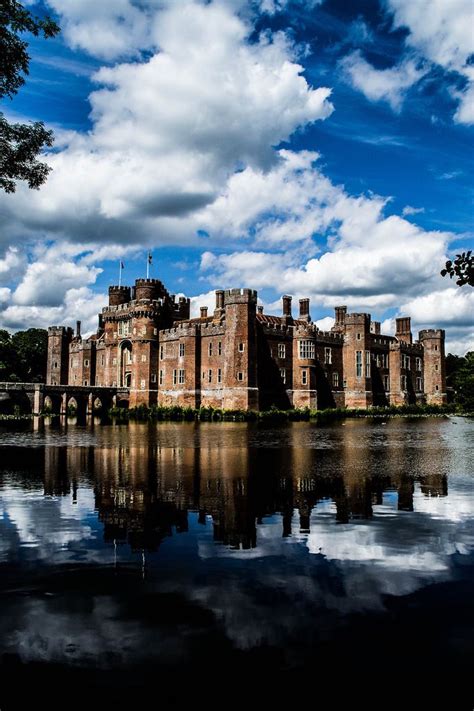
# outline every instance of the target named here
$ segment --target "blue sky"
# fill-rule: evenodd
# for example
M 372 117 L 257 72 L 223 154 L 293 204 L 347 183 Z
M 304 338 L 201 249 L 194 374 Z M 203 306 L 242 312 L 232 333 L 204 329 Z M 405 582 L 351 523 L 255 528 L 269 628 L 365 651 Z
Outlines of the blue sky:
M 240 286 L 256 287 L 267 310 L 278 312 L 280 293 L 311 297 L 311 314 L 326 329 L 336 303 L 373 313 L 389 330 L 397 313 L 411 314 L 415 329 L 436 324 L 447 329 L 449 350 L 463 352 L 472 347 L 473 290 L 456 288 L 438 275 L 446 254 L 472 247 L 472 135 L 474 119 L 472 8 L 470 0 L 311 1 L 285 0 L 117 0 L 93 4 L 89 0 L 28 2 L 33 11 L 53 13 L 63 33 L 54 40 L 31 39 L 31 73 L 17 97 L 0 107 L 11 118 L 43 120 L 54 128 L 58 139 L 48 160 L 54 168 L 47 184 L 37 194 L 20 187 L 15 195 L 0 196 L 0 279 L 1 325 L 10 329 L 82 320 L 91 331 L 109 285 L 117 281 L 118 259 L 125 261 L 127 281 L 144 275 L 147 249 L 153 249 L 153 275 L 163 279 L 170 291 L 194 296 L 193 307 L 213 303 L 213 288 Z

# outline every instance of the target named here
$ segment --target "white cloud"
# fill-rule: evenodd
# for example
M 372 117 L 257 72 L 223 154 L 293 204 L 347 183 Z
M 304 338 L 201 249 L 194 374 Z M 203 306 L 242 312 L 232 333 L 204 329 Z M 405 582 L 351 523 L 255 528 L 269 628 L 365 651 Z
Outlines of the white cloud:
M 63 149 L 46 158 L 54 169 L 44 187 L 37 194 L 21 186 L 16 195 L 1 198 L 6 238 L 21 238 L 35 236 L 91 241 L 188 243 L 196 238 L 191 216 L 216 199 L 237 167 L 249 165 L 268 169 L 277 158 L 273 147 L 293 134 L 298 128 L 329 116 L 334 108 L 328 100 L 330 88 L 311 88 L 302 74 L 303 68 L 296 60 L 297 50 L 283 33 L 263 33 L 256 42 L 247 41 L 254 27 L 237 16 L 224 3 L 203 4 L 191 1 L 174 3 L 154 15 L 151 31 L 159 51 L 146 61 L 101 68 L 94 77 L 99 88 L 90 95 L 93 127 L 89 134 L 68 133 L 62 136 Z M 95 15 L 91 3 L 77 2 L 78 11 Z M 98 9 L 105 22 L 110 14 Z
M 456 122 L 469 124 L 474 122 L 473 71 L 468 62 L 474 51 L 474 37 L 472 29 L 474 20 L 474 10 L 472 0 L 422 0 L 386 0 L 387 7 L 393 14 L 394 27 L 408 27 L 409 33 L 406 39 L 407 45 L 421 53 L 428 59 L 449 71 L 456 71 L 468 81 L 464 91 L 459 93 L 460 105 L 454 116 Z
M 24 255 L 15 246 L 9 246 L 5 252 L 4 256 L 0 260 L 0 283 L 4 283 L 13 277 L 13 278 L 17 278 L 26 265 L 26 260 Z
M 362 57 L 362 53 L 358 50 L 344 57 L 340 64 L 347 78 L 354 88 L 360 91 L 371 101 L 378 101 L 382 100 L 388 102 L 394 111 L 399 111 L 403 102 L 407 90 L 420 80 L 428 71 L 426 67 L 421 67 L 419 62 L 412 59 L 406 59 L 396 66 L 384 69 L 376 69 Z
M 33 326 L 40 328 L 46 328 L 52 325 L 66 325 L 73 326 L 78 318 L 82 320 L 83 326 L 82 331 L 84 335 L 91 334 L 97 330 L 97 315 L 108 301 L 106 295 L 101 293 L 95 293 L 87 287 L 71 288 L 66 291 L 63 302 L 56 306 L 43 306 L 10 304 L 3 311 L 0 318 L 1 327 L 15 330 L 31 328 Z
M 420 214 L 425 212 L 425 208 L 421 207 L 422 208 L 418 208 L 408 205 L 403 208 L 402 212 L 402 216 L 408 216 L 413 215 Z

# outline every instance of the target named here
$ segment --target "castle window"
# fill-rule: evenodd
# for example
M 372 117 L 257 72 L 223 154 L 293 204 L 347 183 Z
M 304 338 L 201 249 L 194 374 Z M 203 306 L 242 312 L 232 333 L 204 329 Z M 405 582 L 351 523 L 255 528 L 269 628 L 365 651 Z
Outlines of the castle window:
M 402 391 L 406 391 L 407 389 L 407 379 L 406 375 L 402 375 L 401 378 L 401 389 Z
M 152 374 L 151 375 L 151 383 L 156 383 L 157 379 L 156 374 L 154 373 Z
M 435 387 L 436 392 L 437 391 L 439 391 L 439 387 L 437 384 Z
M 357 340 L 361 340 L 361 333 L 357 333 Z
M 213 352 L 213 344 L 211 340 L 208 345 L 208 355 L 211 356 L 212 356 Z
M 184 369 L 180 369 L 178 375 L 178 380 L 179 384 L 184 384 L 185 382 L 185 371 Z
M 160 368 L 159 375 L 159 385 L 163 386 L 164 374 L 163 369 L 162 371 Z
M 278 357 L 281 359 L 285 359 L 286 355 L 286 348 L 285 344 L 278 344 Z
M 58 367 L 58 362 L 54 362 L 53 368 L 54 367 L 56 370 Z
M 104 355 L 101 355 L 101 365 L 104 366 Z
M 87 359 L 85 359 L 84 364 L 85 367 L 88 367 L 89 365 L 89 360 Z
M 362 351 L 356 351 L 356 377 L 361 379 L 362 375 Z
M 177 383 L 177 371 L 175 368 L 173 371 L 173 385 L 176 385 Z
M 74 381 L 75 383 L 77 379 L 77 375 L 75 374 L 74 374 Z
M 83 383 L 84 386 L 88 386 L 88 380 L 84 380 Z
M 410 357 L 405 354 L 402 354 L 402 368 L 408 370 L 410 369 Z
M 438 345 L 434 345 L 434 351 L 438 351 Z
M 366 351 L 365 354 L 366 363 L 365 372 L 366 377 L 369 378 L 371 375 L 371 368 L 370 351 Z
M 332 379 L 333 381 L 333 387 L 338 387 L 339 385 L 339 373 L 334 371 Z
M 245 343 L 241 342 L 240 341 L 238 349 L 240 353 L 241 352 L 244 352 L 244 344 Z
M 184 343 L 180 343 L 179 346 L 179 356 L 182 357 L 185 355 L 185 345 Z
M 160 360 L 163 360 L 164 356 L 164 348 L 162 344 L 160 347 L 160 356 L 159 354 Z
M 222 343 L 220 340 L 218 343 L 218 355 L 222 355 Z
M 343 382 L 343 388 L 346 388 L 347 386 L 347 380 L 344 379 Z
M 314 341 L 308 340 L 299 340 L 299 359 L 315 359 L 315 346 Z
M 208 382 L 211 383 L 212 381 L 212 371 L 210 368 L 208 371 Z
M 238 381 L 242 382 L 244 380 L 244 376 L 243 372 L 239 372 L 238 371 L 237 376 Z
M 146 362 L 147 358 L 145 354 L 142 354 L 141 358 L 141 362 Z
M 286 369 L 282 368 L 281 370 L 280 368 L 280 375 L 281 379 L 284 384 L 286 383 Z
M 390 389 L 389 381 L 389 377 L 388 375 L 384 375 L 383 378 L 384 389 L 387 393 Z
M 439 365 L 437 364 L 436 363 L 434 367 L 435 371 L 438 371 L 439 369 Z
M 416 388 L 418 392 L 421 392 L 422 390 L 422 379 L 421 377 L 417 377 L 416 380 Z
M 145 379 L 141 379 L 140 384 L 141 389 L 145 389 L 146 385 L 146 383 Z
M 303 370 L 302 371 L 302 380 L 301 378 L 302 385 L 307 385 L 308 379 L 308 373 L 306 369 L 305 369 Z
M 415 359 L 415 366 L 417 371 L 421 371 L 422 369 L 422 364 L 420 356 Z
M 325 364 L 331 364 L 332 362 L 332 349 L 329 347 L 325 347 L 324 351 L 325 357 L 325 361 L 324 359 Z
M 388 368 L 389 358 L 388 354 L 384 354 L 383 357 L 383 364 L 384 368 Z
M 220 367 L 217 372 L 217 381 L 218 383 L 222 383 L 222 370 Z

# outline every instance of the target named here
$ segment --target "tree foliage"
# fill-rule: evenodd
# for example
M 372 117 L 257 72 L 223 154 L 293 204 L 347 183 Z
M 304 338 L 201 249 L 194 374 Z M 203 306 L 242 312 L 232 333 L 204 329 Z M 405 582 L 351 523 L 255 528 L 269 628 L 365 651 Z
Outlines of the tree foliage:
M 48 337 L 47 331 L 43 329 L 32 328 L 12 334 L 5 330 L 0 330 L 0 381 L 15 382 L 45 382 L 46 372 Z
M 449 274 L 450 278 L 456 277 L 456 283 L 458 286 L 469 285 L 474 287 L 474 257 L 471 250 L 457 255 L 454 261 L 450 260 L 447 261 L 444 269 L 440 272 L 443 277 Z
M 20 3 L 15 0 L 0 0 L 0 99 L 13 97 L 25 82 L 25 77 L 29 72 L 29 63 L 28 44 L 22 35 L 27 32 L 46 38 L 54 37 L 59 31 L 58 25 L 48 17 L 43 19 L 35 16 Z M 7 192 L 15 192 L 17 180 L 26 180 L 30 188 L 39 188 L 45 181 L 50 170 L 48 165 L 39 161 L 37 157 L 43 148 L 52 146 L 53 140 L 53 132 L 45 128 L 43 122 L 33 122 L 28 124 L 10 123 L 0 111 L 0 188 Z
M 452 394 L 454 402 L 466 412 L 474 412 L 474 351 L 469 351 L 464 357 L 448 354 L 446 361 L 447 386 Z

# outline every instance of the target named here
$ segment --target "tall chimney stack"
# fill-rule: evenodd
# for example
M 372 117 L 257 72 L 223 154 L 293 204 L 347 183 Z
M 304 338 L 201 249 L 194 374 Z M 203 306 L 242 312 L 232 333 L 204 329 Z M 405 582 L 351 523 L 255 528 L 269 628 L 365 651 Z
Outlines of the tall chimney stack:
M 283 316 L 286 316 L 291 318 L 292 315 L 291 308 L 292 297 L 289 295 L 283 295 L 282 299 L 283 303 Z
M 208 314 L 208 307 L 206 306 L 201 306 L 200 309 L 200 314 L 201 318 L 207 318 Z
M 82 321 L 78 320 L 76 322 L 76 336 L 79 337 L 81 336 L 81 322 Z
M 309 298 L 304 298 L 299 300 L 299 318 L 302 320 L 310 321 L 310 302 Z

